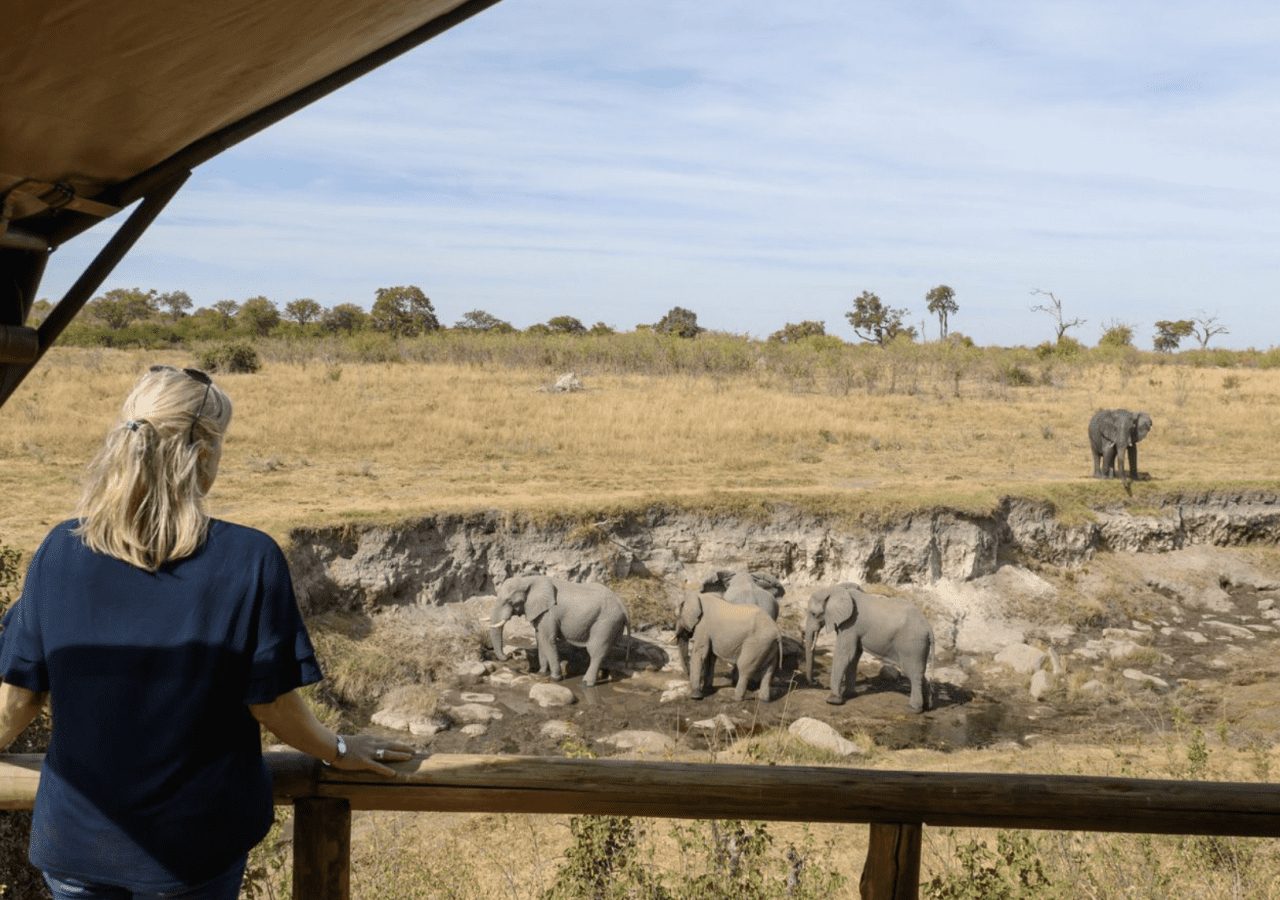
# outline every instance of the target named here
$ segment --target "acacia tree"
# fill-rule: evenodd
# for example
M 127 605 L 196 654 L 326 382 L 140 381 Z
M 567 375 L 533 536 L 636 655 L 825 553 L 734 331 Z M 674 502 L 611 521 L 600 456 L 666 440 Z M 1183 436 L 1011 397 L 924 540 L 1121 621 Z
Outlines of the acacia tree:
M 412 336 L 438 330 L 440 325 L 431 301 L 418 286 L 409 285 L 377 289 L 371 315 L 371 324 L 376 330 L 388 332 L 394 336 Z
M 783 328 L 771 334 L 768 338 L 768 342 L 787 344 L 793 344 L 807 337 L 825 336 L 825 323 L 821 321 L 805 320 L 798 323 L 786 323 Z
M 87 306 L 88 311 L 112 330 L 123 329 L 136 320 L 145 319 L 157 312 L 157 295 L 154 290 L 144 291 L 139 288 L 115 288 L 92 300 Z
M 224 299 L 214 303 L 211 308 L 218 317 L 219 323 L 224 331 L 229 330 L 232 326 L 233 321 L 237 314 L 239 309 L 239 305 L 236 301 L 229 299 Z
M 183 317 L 195 305 L 192 299 L 186 292 L 178 290 L 161 294 L 156 299 L 157 306 L 166 310 L 175 321 Z
M 915 336 L 915 329 L 904 325 L 903 319 L 909 312 L 904 308 L 894 308 L 886 306 L 876 294 L 864 290 L 859 297 L 855 298 L 853 310 L 844 314 L 853 328 L 856 337 L 863 341 L 883 346 L 899 335 Z
M 1229 329 L 1219 323 L 1217 314 L 1210 315 L 1200 310 L 1192 320 L 1192 333 L 1199 342 L 1201 350 L 1206 349 L 1210 339 L 1216 335 L 1229 333 Z
M 455 323 L 454 328 L 458 330 L 500 333 L 509 333 L 515 330 L 509 322 L 502 320 L 483 310 L 478 309 L 467 312 Z
M 948 334 L 948 320 L 950 315 L 958 312 L 958 305 L 954 299 L 955 293 L 953 289 L 947 285 L 943 284 L 934 287 L 926 293 L 927 309 L 938 317 L 940 324 L 940 339 L 945 340 Z
M 1156 333 L 1153 342 L 1154 349 L 1159 352 L 1168 353 L 1178 348 L 1181 340 L 1194 332 L 1195 324 L 1192 320 L 1160 320 L 1155 323 Z
M 284 312 L 285 317 L 295 322 L 300 326 L 304 326 L 313 321 L 317 321 L 323 313 L 323 308 L 316 300 L 309 298 L 298 298 L 286 304 Z
M 1131 347 L 1133 338 L 1133 328 L 1126 323 L 1116 320 L 1112 320 L 1103 324 L 1104 331 L 1099 340 L 1099 347 Z
M 587 332 L 586 326 L 576 317 L 565 315 L 549 318 L 546 323 L 547 328 L 553 333 L 562 334 L 582 335 Z

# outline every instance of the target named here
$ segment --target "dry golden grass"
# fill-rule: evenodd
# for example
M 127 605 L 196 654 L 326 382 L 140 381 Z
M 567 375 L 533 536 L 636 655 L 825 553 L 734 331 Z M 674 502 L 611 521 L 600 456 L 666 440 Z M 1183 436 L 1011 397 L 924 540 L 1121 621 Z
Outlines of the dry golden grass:
M 1221 370 L 1171 366 L 1055 365 L 1051 384 L 1009 388 L 978 374 L 956 387 L 949 379 L 914 378 L 908 394 L 796 392 L 746 376 L 740 378 L 585 374 L 587 392 L 563 395 L 537 392 L 550 372 L 412 363 L 345 363 L 336 379 L 332 367 L 303 363 L 270 363 L 260 373 L 219 378 L 237 406 L 211 508 L 217 515 L 256 525 L 282 538 L 292 526 L 358 519 L 395 519 L 431 511 L 490 508 L 568 513 L 639 505 L 652 501 L 751 508 L 762 499 L 785 499 L 851 515 L 942 504 L 980 511 L 1009 494 L 1051 498 L 1069 513 L 1091 504 L 1126 499 L 1120 484 L 1091 480 L 1085 427 L 1094 408 L 1122 405 L 1151 412 L 1156 426 L 1141 447 L 1141 465 L 1155 480 L 1135 485 L 1131 502 L 1142 503 L 1171 490 L 1251 486 L 1274 488 L 1280 480 L 1280 457 L 1272 446 L 1280 425 L 1280 369 L 1234 370 L 1229 388 Z M 185 354 L 56 348 L 0 412 L 0 539 L 30 552 L 49 525 L 72 513 L 81 473 L 137 375 L 152 362 L 191 363 Z

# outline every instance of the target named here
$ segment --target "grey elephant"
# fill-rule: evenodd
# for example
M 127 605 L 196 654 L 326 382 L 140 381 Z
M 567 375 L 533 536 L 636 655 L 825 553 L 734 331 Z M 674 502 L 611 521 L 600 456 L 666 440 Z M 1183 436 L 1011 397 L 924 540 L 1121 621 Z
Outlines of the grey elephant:
M 717 570 L 702 581 L 700 593 L 721 593 L 729 603 L 755 605 L 766 611 L 773 620 L 777 620 L 779 612 L 779 598 L 785 595 L 785 589 L 779 580 L 770 574 L 757 572 L 753 573 L 743 570 Z
M 858 663 L 864 649 L 884 659 L 892 661 L 909 680 L 911 685 L 910 708 L 918 713 L 929 707 L 930 691 L 925 675 L 934 640 L 932 629 L 924 615 L 913 605 L 905 600 L 866 593 L 852 582 L 817 588 L 810 597 L 804 628 L 806 679 L 813 684 L 813 657 L 817 634 L 826 623 L 836 631 L 836 643 L 832 661 L 830 694 L 826 699 L 828 703 L 839 705 L 845 703 L 846 691 L 852 692 L 856 679 Z
M 1137 445 L 1149 432 L 1152 426 L 1151 416 L 1144 412 L 1135 413 L 1124 409 L 1096 410 L 1090 421 L 1088 430 L 1093 466 L 1093 477 L 1109 478 L 1118 476 L 1124 481 L 1139 479 Z M 1126 454 L 1128 466 L 1126 470 Z
M 739 701 L 744 700 L 750 678 L 759 674 L 759 698 L 767 702 L 771 700 L 771 685 L 773 674 L 781 665 L 781 637 L 777 625 L 764 610 L 751 605 L 733 604 L 714 593 L 687 595 L 680 604 L 677 623 L 677 636 L 689 641 L 690 656 L 688 666 L 691 699 L 702 699 L 706 694 L 716 657 L 735 663 L 737 672 L 734 696 Z
M 562 638 L 572 645 L 586 648 L 591 659 L 583 680 L 585 686 L 594 686 L 605 655 L 629 626 L 628 615 L 620 598 L 605 586 L 594 583 L 579 583 L 543 575 L 527 575 L 509 578 L 500 585 L 490 621 L 491 642 L 498 660 L 505 660 L 502 637 L 505 623 L 514 615 L 524 615 L 535 629 L 541 673 L 560 681 L 561 669 L 556 639 Z

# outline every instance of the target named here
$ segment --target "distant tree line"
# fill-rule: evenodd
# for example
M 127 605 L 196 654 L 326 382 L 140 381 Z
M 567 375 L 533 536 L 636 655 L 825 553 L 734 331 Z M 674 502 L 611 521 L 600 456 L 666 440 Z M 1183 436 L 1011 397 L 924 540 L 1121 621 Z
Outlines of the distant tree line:
M 68 336 L 73 341 L 114 345 L 212 340 L 244 337 L 341 335 L 369 331 L 404 339 L 449 328 L 441 323 L 430 298 L 416 284 L 377 288 L 369 310 L 351 301 L 327 307 L 310 298 L 298 298 L 279 305 L 263 295 L 240 300 L 222 299 L 199 309 L 184 291 L 160 292 L 138 288 L 114 288 L 92 299 Z M 865 290 L 855 297 L 845 316 L 858 341 L 883 347 L 897 341 L 920 341 L 921 330 L 908 323 L 909 309 L 887 305 L 877 293 Z M 1191 318 L 1155 321 L 1154 350 L 1167 353 L 1179 349 L 1182 340 L 1193 336 L 1203 351 L 1213 337 L 1230 332 L 1215 315 L 1199 312 Z M 1066 355 L 1084 347 L 1067 333 L 1086 324 L 1086 320 L 1067 315 L 1057 294 L 1036 288 L 1030 293 L 1042 299 L 1029 308 L 1052 317 L 1055 339 L 1036 348 Z M 941 283 L 925 292 L 925 311 L 937 318 L 939 339 L 972 344 L 970 338 L 951 332 L 951 320 L 960 310 L 953 287 Z M 558 315 L 524 329 L 525 334 L 592 336 L 615 334 L 616 328 L 599 320 L 590 326 L 572 315 Z M 704 332 L 695 312 L 676 305 L 654 323 L 638 323 L 634 329 L 691 339 Z M 517 334 L 517 327 L 480 308 L 465 313 L 450 327 L 453 331 L 496 334 Z M 772 343 L 794 344 L 813 339 L 840 340 L 827 334 L 823 321 L 805 320 L 786 324 L 767 338 Z M 1134 326 L 1115 320 L 1104 325 L 1099 347 L 1133 347 Z M 31 314 L 38 323 L 53 307 L 47 300 L 38 300 Z

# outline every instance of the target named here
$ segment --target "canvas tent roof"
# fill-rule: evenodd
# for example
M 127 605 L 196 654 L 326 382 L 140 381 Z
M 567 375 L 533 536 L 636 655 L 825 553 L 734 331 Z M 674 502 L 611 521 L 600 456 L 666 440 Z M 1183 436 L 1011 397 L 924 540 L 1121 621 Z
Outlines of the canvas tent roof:
M 0 50 L 0 404 L 12 391 L 16 369 L 33 364 L 57 335 L 23 328 L 48 252 L 137 199 L 144 200 L 112 241 L 120 245 L 85 272 L 96 280 L 92 292 L 189 173 L 192 168 L 275 121 L 492 4 L 498 0 L 135 0 L 109 4 L 96 0 L 6 0 Z M 73 289 L 46 321 L 63 327 L 85 302 Z

